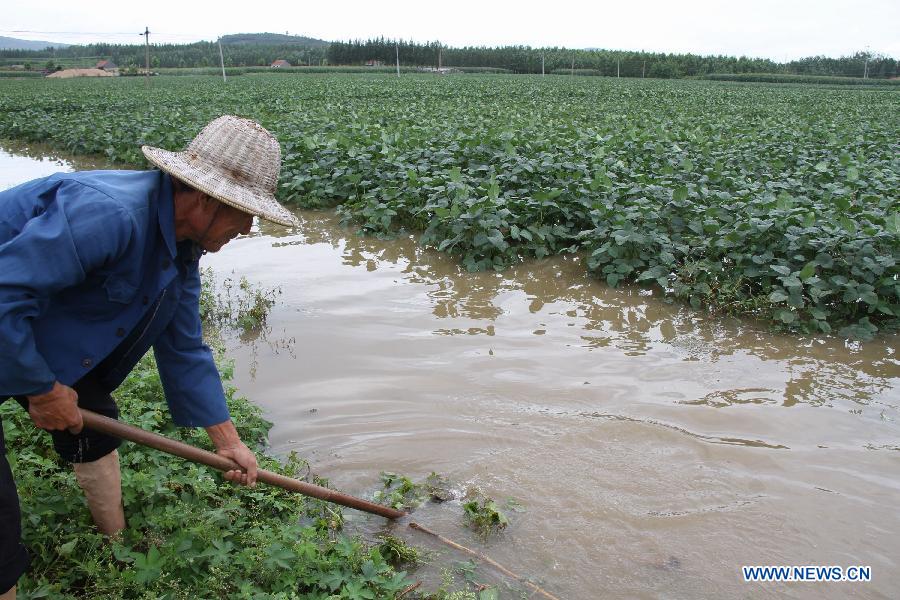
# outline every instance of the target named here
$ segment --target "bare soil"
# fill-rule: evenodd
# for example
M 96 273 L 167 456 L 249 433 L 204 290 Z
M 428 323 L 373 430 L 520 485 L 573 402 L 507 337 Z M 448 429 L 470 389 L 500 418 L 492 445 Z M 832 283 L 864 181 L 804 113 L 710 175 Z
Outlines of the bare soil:
M 85 69 L 69 69 L 58 71 L 47 76 L 49 78 L 61 78 L 84 77 L 110 77 L 115 76 L 111 73 L 101 69 L 91 68 Z

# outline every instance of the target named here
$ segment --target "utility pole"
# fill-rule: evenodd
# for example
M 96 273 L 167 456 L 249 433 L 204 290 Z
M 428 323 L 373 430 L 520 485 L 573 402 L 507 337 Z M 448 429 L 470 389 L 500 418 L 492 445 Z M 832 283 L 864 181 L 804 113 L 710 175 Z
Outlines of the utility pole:
M 645 73 L 646 61 L 645 59 L 642 64 L 642 79 L 645 77 Z
M 442 48 L 439 44 L 438 68 L 439 73 L 442 68 Z
M 219 38 L 218 43 L 219 50 L 220 56 L 220 61 L 223 79 L 223 82 L 227 82 L 225 69 L 224 64 L 224 60 L 222 47 L 221 42 L 221 38 Z
M 863 78 L 867 80 L 868 73 L 868 69 L 867 69 L 869 57 L 870 55 L 869 50 L 869 46 L 867 45 L 866 47 L 865 54 L 864 71 Z
M 400 71 L 399 54 L 399 42 L 396 42 L 395 46 L 396 52 L 396 68 L 397 76 L 399 79 L 400 75 Z
M 574 77 L 575 56 L 575 54 L 573 50 L 571 65 L 571 76 Z
M 544 53 L 542 53 L 542 77 L 546 76 L 545 75 L 545 62 Z
M 146 71 L 145 76 L 145 84 L 149 85 L 150 68 L 149 51 L 149 28 L 145 26 L 145 32 L 138 34 L 145 37 L 145 67 Z
M 620 76 L 620 60 L 621 59 L 617 58 L 617 78 L 621 77 Z

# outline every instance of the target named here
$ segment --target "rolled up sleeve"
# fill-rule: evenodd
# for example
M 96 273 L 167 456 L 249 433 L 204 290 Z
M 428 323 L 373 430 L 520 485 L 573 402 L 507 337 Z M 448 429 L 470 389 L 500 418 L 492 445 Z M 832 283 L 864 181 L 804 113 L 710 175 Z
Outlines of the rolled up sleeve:
M 230 417 L 220 376 L 209 347 L 203 342 L 199 308 L 200 280 L 198 268 L 195 264 L 186 278 L 174 317 L 163 333 L 154 343 L 154 352 L 172 418 L 177 425 L 193 427 L 206 427 L 227 421 Z

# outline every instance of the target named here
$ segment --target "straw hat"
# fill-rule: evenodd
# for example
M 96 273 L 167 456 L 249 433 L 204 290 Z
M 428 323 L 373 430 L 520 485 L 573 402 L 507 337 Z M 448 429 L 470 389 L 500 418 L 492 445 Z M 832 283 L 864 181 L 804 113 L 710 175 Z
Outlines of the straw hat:
M 240 210 L 281 225 L 298 226 L 298 220 L 274 198 L 281 162 L 281 154 L 278 142 L 272 134 L 254 121 L 226 114 L 210 122 L 188 145 L 183 152 L 174 152 L 147 146 L 141 148 L 147 159 L 162 170 L 216 199 Z

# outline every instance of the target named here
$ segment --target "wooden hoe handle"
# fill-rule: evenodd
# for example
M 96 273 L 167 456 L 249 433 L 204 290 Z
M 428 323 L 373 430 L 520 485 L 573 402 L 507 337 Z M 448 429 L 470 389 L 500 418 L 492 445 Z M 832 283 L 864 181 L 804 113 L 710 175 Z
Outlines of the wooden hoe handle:
M 85 409 L 80 409 L 85 427 L 145 446 L 226 472 L 230 470 L 243 470 L 236 462 L 219 455 L 116 420 Z M 319 486 L 288 477 L 263 469 L 259 469 L 257 479 L 262 482 L 295 492 L 369 513 L 376 514 L 392 520 L 407 516 L 405 512 L 381 505 Z

